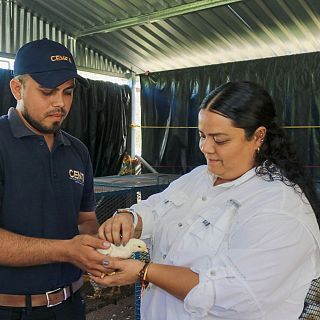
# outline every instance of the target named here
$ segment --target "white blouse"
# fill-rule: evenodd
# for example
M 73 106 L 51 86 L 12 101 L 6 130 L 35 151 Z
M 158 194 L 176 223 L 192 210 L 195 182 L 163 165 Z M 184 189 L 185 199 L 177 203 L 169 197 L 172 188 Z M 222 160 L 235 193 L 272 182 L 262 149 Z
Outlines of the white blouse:
M 281 181 L 267 181 L 256 175 L 253 168 L 235 181 L 213 186 L 215 178 L 207 170 L 207 166 L 200 166 L 175 181 L 163 192 L 152 196 L 131 207 L 141 216 L 143 223 L 142 239 L 150 239 L 152 246 L 152 260 L 157 263 L 188 267 L 199 274 L 199 284 L 192 289 L 183 302 L 158 287 L 151 285 L 144 291 L 141 304 L 141 317 L 145 320 L 215 319 L 252 320 L 290 320 L 297 319 L 302 312 L 304 300 L 312 280 L 320 276 L 320 233 L 313 211 L 307 200 Z

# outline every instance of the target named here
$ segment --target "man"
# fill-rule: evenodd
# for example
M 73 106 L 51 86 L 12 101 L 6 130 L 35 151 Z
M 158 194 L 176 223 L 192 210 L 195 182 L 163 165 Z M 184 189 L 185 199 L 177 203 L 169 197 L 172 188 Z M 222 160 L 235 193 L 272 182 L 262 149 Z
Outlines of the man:
M 109 270 L 103 265 L 104 255 L 98 253 L 95 248 L 108 248 L 109 244 L 94 236 L 97 231 L 97 222 L 95 212 L 92 166 L 87 148 L 78 140 L 60 129 L 61 124 L 66 117 L 71 107 L 76 78 L 85 82 L 78 74 L 73 57 L 67 48 L 56 42 L 45 39 L 31 42 L 21 47 L 16 56 L 14 67 L 14 77 L 9 84 L 17 103 L 16 108 L 10 108 L 7 115 L 0 117 L 0 319 L 34 319 L 81 320 L 85 319 L 84 304 L 79 292 L 82 282 L 82 269 L 98 277 Z

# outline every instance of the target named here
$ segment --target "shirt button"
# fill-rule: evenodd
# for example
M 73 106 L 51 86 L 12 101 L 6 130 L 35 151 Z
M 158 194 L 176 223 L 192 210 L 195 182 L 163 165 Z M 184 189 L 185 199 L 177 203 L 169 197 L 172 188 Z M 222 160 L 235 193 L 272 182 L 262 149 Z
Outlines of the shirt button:
M 52 174 L 54 175 L 52 176 L 57 177 L 57 174 L 55 173 Z
M 206 201 L 207 200 L 206 196 L 202 196 L 202 201 Z
M 217 275 L 216 274 L 216 272 L 214 271 L 210 271 L 210 275 L 213 276 Z
M 178 223 L 178 227 L 182 227 L 184 225 L 181 223 L 182 222 Z
M 39 146 L 41 146 L 45 145 L 44 144 L 43 140 L 42 142 L 41 140 L 39 144 L 41 145 Z
M 165 253 L 163 256 L 163 259 L 165 259 L 167 255 Z

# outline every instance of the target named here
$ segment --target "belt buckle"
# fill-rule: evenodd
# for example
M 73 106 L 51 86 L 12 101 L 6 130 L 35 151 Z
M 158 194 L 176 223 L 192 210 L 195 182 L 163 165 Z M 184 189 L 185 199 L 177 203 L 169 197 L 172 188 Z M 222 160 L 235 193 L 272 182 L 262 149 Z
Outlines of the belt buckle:
M 47 307 L 52 307 L 60 304 L 67 299 L 67 292 L 65 287 L 63 288 L 58 288 L 54 290 L 49 291 L 45 293 L 46 295 L 47 303 Z M 63 290 L 64 298 L 63 300 L 56 303 L 50 303 L 50 294 L 59 292 L 59 291 Z

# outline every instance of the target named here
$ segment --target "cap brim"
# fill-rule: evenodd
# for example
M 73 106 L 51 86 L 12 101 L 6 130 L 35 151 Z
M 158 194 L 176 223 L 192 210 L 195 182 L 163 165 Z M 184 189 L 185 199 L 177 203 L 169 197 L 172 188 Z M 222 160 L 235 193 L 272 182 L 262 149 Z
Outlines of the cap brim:
M 72 70 L 57 70 L 53 71 L 45 72 L 30 74 L 30 75 L 34 80 L 42 86 L 46 88 L 55 88 L 67 81 L 71 79 L 77 79 L 80 84 L 85 87 L 89 87 L 89 83 L 88 80 L 84 78 L 77 74 L 77 72 Z

